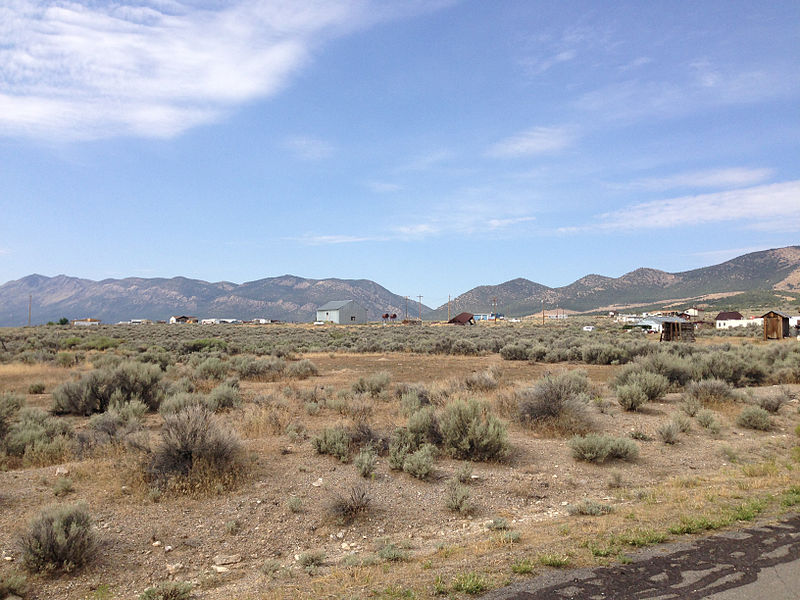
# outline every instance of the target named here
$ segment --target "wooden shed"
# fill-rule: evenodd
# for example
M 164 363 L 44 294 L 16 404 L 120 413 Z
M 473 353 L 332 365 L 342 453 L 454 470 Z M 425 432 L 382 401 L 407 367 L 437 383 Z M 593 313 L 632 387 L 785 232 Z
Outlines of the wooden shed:
M 764 340 L 778 340 L 790 337 L 790 317 L 787 315 L 778 311 L 770 311 L 761 317 L 763 319 L 764 335 Z
M 695 342 L 695 331 L 693 323 L 677 317 L 664 317 L 660 319 L 662 322 L 662 327 L 660 341 L 666 341 Z
M 474 315 L 471 313 L 463 312 L 449 320 L 448 323 L 451 324 L 464 325 L 468 324 L 475 325 Z

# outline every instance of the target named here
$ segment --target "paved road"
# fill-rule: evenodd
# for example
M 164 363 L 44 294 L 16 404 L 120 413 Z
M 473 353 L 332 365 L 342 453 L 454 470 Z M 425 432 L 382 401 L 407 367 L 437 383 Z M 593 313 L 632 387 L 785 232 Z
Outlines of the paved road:
M 702 599 L 723 600 L 800 600 L 800 515 L 779 523 L 720 535 L 691 542 L 674 544 L 637 554 L 631 564 L 552 573 L 484 595 L 483 600 L 609 600 L 698 600 Z

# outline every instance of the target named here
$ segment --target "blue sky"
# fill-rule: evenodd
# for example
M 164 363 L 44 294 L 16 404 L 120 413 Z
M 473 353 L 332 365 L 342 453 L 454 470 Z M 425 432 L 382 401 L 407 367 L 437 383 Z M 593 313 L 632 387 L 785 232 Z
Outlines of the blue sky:
M 96 278 L 183 276 L 241 282 L 289 273 L 305 277 L 366 278 L 435 307 L 475 286 L 523 277 L 551 286 L 565 285 L 590 272 L 616 277 L 641 266 L 680 271 L 716 263 L 750 251 L 800 243 L 800 2 L 619 2 L 287 0 L 278 1 L 196 0 L 5 0 L 0 15 L 0 283 L 34 273 Z

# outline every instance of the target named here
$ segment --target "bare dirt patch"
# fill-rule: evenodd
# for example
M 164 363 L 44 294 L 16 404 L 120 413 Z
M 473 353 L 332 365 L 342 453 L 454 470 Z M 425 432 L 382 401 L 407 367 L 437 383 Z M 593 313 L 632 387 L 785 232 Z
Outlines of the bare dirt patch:
M 560 556 L 571 565 L 594 565 L 616 559 L 634 545 L 619 540 L 666 530 L 684 515 L 721 514 L 753 499 L 771 498 L 763 514 L 780 512 L 781 493 L 800 482 L 800 468 L 790 454 L 797 441 L 794 430 L 800 420 L 796 400 L 781 409 L 770 432 L 741 429 L 734 424 L 740 406 L 726 405 L 715 410 L 723 428 L 715 436 L 695 423 L 671 446 L 657 438 L 657 429 L 680 413 L 680 394 L 674 393 L 636 413 L 621 411 L 607 385 L 618 367 L 569 364 L 546 365 L 501 360 L 497 355 L 466 357 L 395 354 L 309 354 L 320 374 L 302 381 L 242 382 L 245 405 L 223 415 L 244 436 L 252 472 L 232 492 L 158 496 L 132 476 L 132 454 L 122 451 L 87 456 L 64 465 L 0 472 L 0 550 L 8 567 L 20 564 L 14 537 L 45 505 L 86 501 L 95 520 L 100 546 L 98 560 L 74 575 L 30 577 L 32 598 L 136 598 L 146 587 L 166 579 L 193 582 L 196 598 L 432 598 L 441 590 L 461 598 L 452 583 L 459 574 L 475 573 L 489 589 L 525 576 L 511 568 L 530 560 L 532 573 L 543 573 L 542 555 Z M 590 410 L 598 431 L 626 437 L 637 431 L 640 456 L 635 462 L 584 463 L 573 459 L 568 439 L 546 436 L 514 422 L 508 425 L 513 454 L 504 463 L 474 463 L 467 487 L 474 510 L 468 514 L 454 513 L 444 506 L 448 485 L 466 463 L 439 456 L 432 476 L 424 482 L 389 468 L 386 457 L 380 456 L 373 478 L 361 478 L 353 465 L 315 452 L 309 440 L 327 426 L 353 423 L 346 414 L 312 398 L 333 398 L 361 378 L 386 371 L 392 384 L 418 383 L 452 389 L 469 374 L 499 368 L 498 389 L 487 392 L 456 391 L 456 397 L 477 397 L 495 405 L 515 388 L 530 384 L 546 373 L 577 368 L 585 370 L 608 402 L 602 413 L 594 404 Z M 398 398 L 392 391 L 368 400 L 370 425 L 383 433 L 407 421 Z M 333 498 L 363 484 L 371 500 L 369 511 L 348 524 L 338 521 L 328 509 Z M 26 378 L 60 381 L 67 372 L 20 370 L 13 365 L 0 370 L 0 389 L 26 389 Z M 584 499 L 607 505 L 613 510 L 605 516 L 571 516 L 568 509 Z M 58 467 L 67 470 L 75 491 L 63 498 L 53 495 Z M 321 564 L 304 568 L 303 554 L 318 551 Z M 162 417 L 151 414 L 145 424 L 155 437 Z M 494 519 L 503 519 L 504 528 L 487 528 Z M 227 564 L 215 564 L 221 555 L 236 558 Z M 86 419 L 72 418 L 78 430 L 85 427 Z M 391 543 L 397 554 L 380 552 Z M 770 388 L 758 388 L 754 395 L 771 393 Z

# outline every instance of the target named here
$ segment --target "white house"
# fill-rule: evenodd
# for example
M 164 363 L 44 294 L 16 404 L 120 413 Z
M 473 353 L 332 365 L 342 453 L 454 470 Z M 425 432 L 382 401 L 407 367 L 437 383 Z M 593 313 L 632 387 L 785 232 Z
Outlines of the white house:
M 763 318 L 759 318 L 743 319 L 719 319 L 715 321 L 716 325 L 716 329 L 727 329 L 741 327 L 746 327 L 752 325 L 763 326 Z
M 354 301 L 331 301 L 319 307 L 316 312 L 316 321 L 321 322 L 331 322 L 337 324 L 358 324 L 367 322 L 367 310 L 359 305 Z

